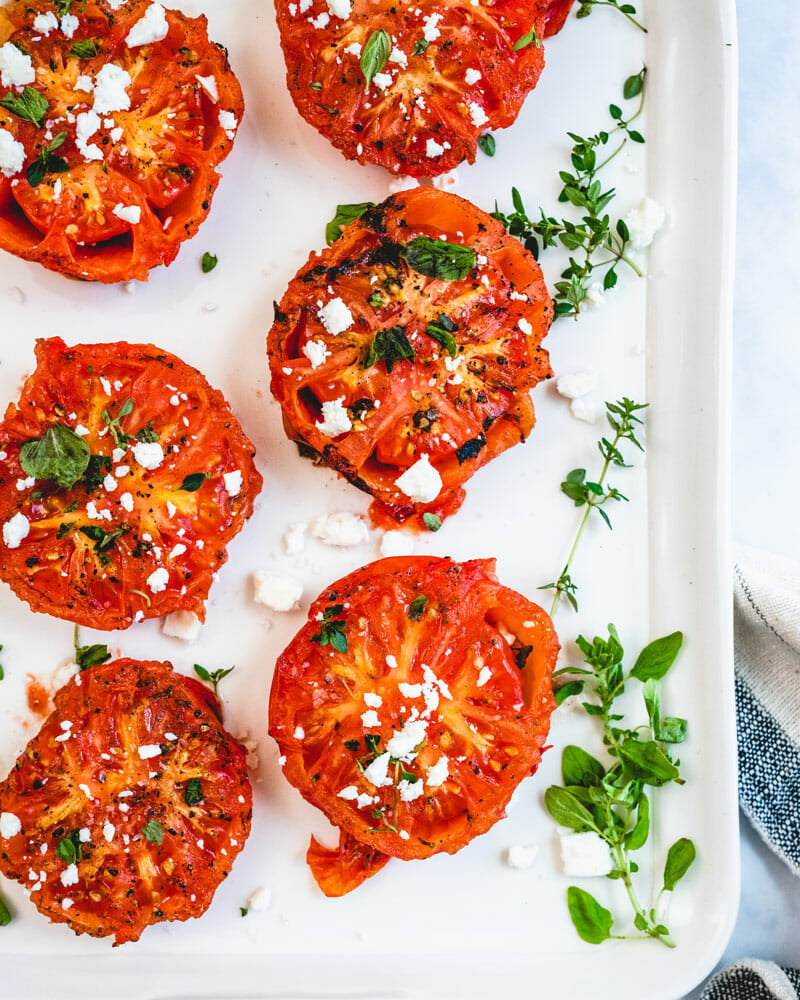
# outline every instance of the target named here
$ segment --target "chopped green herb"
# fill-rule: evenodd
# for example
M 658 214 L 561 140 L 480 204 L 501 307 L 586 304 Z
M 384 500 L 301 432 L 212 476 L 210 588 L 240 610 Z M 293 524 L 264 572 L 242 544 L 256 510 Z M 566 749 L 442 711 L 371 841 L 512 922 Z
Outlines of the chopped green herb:
M 75 651 L 75 661 L 82 672 L 90 667 L 101 664 L 107 661 L 112 657 L 106 644 L 93 644 L 86 646 L 76 646 Z
M 4 900 L 0 896 L 0 926 L 6 926 L 10 924 L 12 920 L 12 915 L 10 910 Z
M 382 360 L 385 362 L 387 372 L 391 373 L 395 364 L 402 360 L 411 360 L 414 356 L 414 351 L 406 335 L 404 328 L 399 325 L 388 329 L 381 329 L 377 331 L 362 366 L 366 370 Z
M 50 426 L 41 438 L 28 441 L 21 446 L 19 454 L 20 464 L 25 472 L 36 479 L 53 480 L 64 489 L 70 489 L 81 477 L 89 464 L 90 454 L 89 448 L 85 441 L 70 428 L 58 423 Z
M 416 621 L 421 618 L 429 602 L 427 597 L 423 595 L 419 595 L 410 603 L 407 614 L 409 620 Z
M 139 430 L 135 436 L 138 441 L 142 443 L 150 443 L 158 441 L 160 437 L 153 427 L 153 422 L 151 419 L 144 427 Z
M 353 752 L 357 752 L 360 751 L 361 745 L 359 739 L 349 739 L 344 742 L 344 746 L 349 750 Z
M 315 81 L 310 84 L 310 88 L 317 91 L 321 91 L 323 86 L 321 82 Z
M 202 256 L 201 261 L 201 268 L 203 273 L 209 273 L 214 270 L 218 262 L 218 257 L 206 251 Z
M 373 202 L 343 204 L 337 205 L 336 215 L 327 223 L 325 234 L 326 242 L 329 246 L 341 237 L 343 228 L 359 218 L 370 208 L 374 206 Z
M 243 918 L 247 916 L 249 912 L 248 908 L 244 907 L 240 907 L 240 914 Z
M 162 845 L 164 838 L 164 833 L 162 825 L 156 820 L 150 819 L 142 829 L 142 836 L 149 842 L 158 846 Z
M 436 341 L 447 350 L 451 357 L 454 358 L 458 355 L 458 346 L 453 334 L 458 329 L 457 325 L 445 315 L 441 314 L 437 323 L 428 323 L 426 327 L 426 334 Z
M 367 300 L 368 304 L 374 308 L 380 308 L 385 305 L 385 301 L 381 293 L 377 291 L 371 293 Z
M 425 512 L 423 515 L 423 522 L 428 529 L 433 532 L 437 532 L 442 526 L 442 519 L 437 515 L 431 512 Z
M 580 4 L 576 12 L 576 17 L 582 19 L 589 16 L 595 7 L 604 6 L 615 9 L 625 16 L 633 25 L 643 32 L 647 33 L 647 28 L 636 19 L 636 9 L 632 4 L 626 3 L 620 3 L 619 0 L 581 0 Z
M 32 187 L 38 186 L 44 179 L 47 173 L 62 173 L 69 170 L 69 163 L 62 157 L 54 155 L 55 151 L 63 145 L 67 135 L 67 131 L 61 131 L 55 135 L 49 145 L 42 149 L 39 154 L 29 165 L 26 170 L 26 178 Z
M 210 477 L 208 473 L 194 473 L 186 476 L 177 491 L 193 492 L 198 490 L 205 480 Z
M 221 668 L 213 672 L 209 671 L 204 667 L 198 664 L 194 664 L 194 671 L 200 679 L 212 685 L 215 694 L 218 695 L 218 689 L 219 683 L 233 671 L 236 667 L 226 668 Z
M 71 833 L 59 840 L 56 846 L 56 855 L 68 865 L 77 863 L 81 858 L 81 843 L 79 830 L 75 829 Z
M 198 778 L 191 778 L 186 783 L 184 790 L 184 799 L 186 804 L 191 807 L 195 806 L 204 800 L 204 795 L 201 783 Z
M 537 49 L 541 49 L 542 45 L 541 39 L 539 37 L 534 26 L 527 33 L 520 37 L 513 47 L 513 51 L 520 51 L 533 43 Z
M 131 527 L 127 525 L 122 525 L 114 531 L 110 533 L 96 525 L 79 526 L 78 531 L 95 542 L 93 549 L 98 554 L 101 565 L 108 565 L 110 558 L 107 553 L 115 547 L 117 540 L 131 531 Z
M 346 620 L 339 617 L 344 611 L 343 605 L 338 604 L 327 607 L 323 613 L 318 632 L 311 637 L 311 641 L 318 642 L 320 646 L 330 645 L 340 653 L 347 653 L 348 645 L 347 637 L 344 630 L 346 626 Z
M 98 41 L 95 37 L 74 42 L 68 53 L 68 57 L 76 57 L 82 60 L 90 59 L 97 55 L 99 50 Z
M 413 52 L 413 56 L 419 56 L 425 54 L 430 44 L 428 40 L 424 38 L 415 41 Z
M 126 449 L 130 440 L 133 440 L 132 436 L 122 431 L 120 421 L 124 418 L 132 413 L 134 408 L 133 399 L 129 396 L 123 403 L 118 412 L 117 416 L 112 418 L 108 409 L 103 409 L 101 415 L 102 419 L 108 426 L 117 447 Z
M 496 150 L 496 141 L 494 137 L 491 133 L 483 133 L 478 140 L 478 145 L 482 152 L 489 157 L 494 157 Z
M 363 48 L 360 59 L 360 64 L 365 80 L 365 87 L 368 87 L 376 75 L 385 67 L 392 49 L 392 40 L 388 33 L 381 28 L 372 32 Z
M 26 85 L 21 95 L 16 95 L 10 92 L 6 93 L 0 100 L 0 106 L 24 120 L 29 122 L 39 128 L 43 127 L 44 118 L 49 106 L 47 101 L 36 89 Z
M 476 258 L 475 251 L 471 248 L 424 236 L 420 236 L 411 240 L 401 251 L 409 266 L 414 270 L 428 277 L 449 281 L 461 280 L 474 268 Z

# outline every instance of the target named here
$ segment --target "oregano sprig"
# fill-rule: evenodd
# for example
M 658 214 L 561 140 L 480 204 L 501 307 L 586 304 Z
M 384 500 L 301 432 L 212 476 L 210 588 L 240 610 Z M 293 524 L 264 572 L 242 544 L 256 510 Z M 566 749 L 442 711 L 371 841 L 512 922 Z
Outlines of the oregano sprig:
M 560 701 L 567 694 L 590 694 L 582 708 L 602 723 L 602 741 L 609 764 L 604 763 L 578 746 L 566 746 L 562 755 L 562 785 L 551 785 L 545 793 L 545 806 L 555 822 L 576 832 L 593 832 L 608 845 L 611 867 L 607 877 L 622 880 L 633 912 L 634 933 L 613 933 L 614 915 L 587 891 L 574 885 L 567 889 L 567 905 L 573 924 L 582 940 L 597 944 L 612 938 L 652 938 L 669 947 L 675 947 L 661 915 L 664 894 L 673 891 L 695 860 L 696 848 L 690 838 L 681 837 L 668 849 L 659 893 L 649 907 L 641 903 L 633 879 L 639 867 L 631 855 L 646 844 L 650 830 L 650 798 L 645 790 L 671 783 L 683 784 L 679 769 L 680 761 L 672 756 L 672 748 L 686 738 L 687 726 L 685 719 L 662 717 L 660 707 L 660 682 L 672 667 L 683 644 L 683 633 L 675 632 L 650 642 L 640 653 L 630 671 L 623 667 L 624 651 L 617 630 L 610 624 L 607 638 L 595 637 L 591 642 L 580 635 L 576 641 L 585 661 L 583 667 L 568 667 L 556 672 L 571 679 L 559 689 Z M 616 704 L 632 681 L 640 681 L 648 724 L 626 727 Z
M 628 142 L 644 143 L 644 136 L 633 125 L 643 110 L 646 68 L 627 78 L 623 86 L 624 100 L 639 98 L 638 106 L 627 117 L 619 104 L 608 105 L 612 126 L 586 138 L 574 132 L 566 133 L 572 142 L 570 161 L 572 169 L 558 171 L 562 186 L 558 198 L 559 203 L 572 205 L 581 212 L 579 220 L 550 216 L 539 206 L 539 218 L 530 218 L 518 189 L 512 188 L 513 211 L 508 214 L 501 212 L 495 203 L 494 216 L 538 258 L 543 249 L 560 246 L 569 252 L 569 262 L 553 289 L 555 317 L 570 315 L 577 317 L 594 281 L 602 274 L 602 289 L 607 292 L 617 284 L 619 267 L 623 264 L 641 278 L 642 271 L 630 255 L 631 244 L 629 228 L 622 218 L 613 220 L 606 210 L 616 194 L 615 188 L 604 188 L 599 177 L 601 170 L 616 157 Z M 613 145 L 612 151 L 603 156 L 609 144 Z
M 637 435 L 644 421 L 637 415 L 649 405 L 637 403 L 626 396 L 615 402 L 606 402 L 606 418 L 612 435 L 601 437 L 597 444 L 603 463 L 596 481 L 586 480 L 586 469 L 571 470 L 561 484 L 561 490 L 578 507 L 585 507 L 561 574 L 556 581 L 543 585 L 539 589 L 556 591 L 550 611 L 551 617 L 555 613 L 563 595 L 577 612 L 579 606 L 576 597 L 577 586 L 571 578 L 571 567 L 584 531 L 593 511 L 597 511 L 608 527 L 612 527 L 610 518 L 603 506 L 611 502 L 619 502 L 629 500 L 617 488 L 606 485 L 607 475 L 612 467 L 624 468 L 629 467 L 621 450 L 622 443 L 627 441 L 643 453 L 644 448 Z
M 636 18 L 637 12 L 635 6 L 626 2 L 620 3 L 619 0 L 581 0 L 575 16 L 582 19 L 589 16 L 595 7 L 609 7 L 616 10 L 620 13 L 637 28 L 647 34 L 647 28 L 640 22 Z

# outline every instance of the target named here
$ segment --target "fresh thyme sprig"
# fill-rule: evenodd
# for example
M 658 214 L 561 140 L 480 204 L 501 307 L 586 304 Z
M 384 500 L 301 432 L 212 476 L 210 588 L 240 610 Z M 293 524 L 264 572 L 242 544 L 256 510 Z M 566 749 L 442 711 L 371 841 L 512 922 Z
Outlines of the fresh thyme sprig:
M 661 716 L 660 683 L 675 661 L 684 640 L 679 631 L 658 639 L 644 648 L 630 671 L 623 668 L 624 651 L 614 625 L 609 626 L 608 638 L 576 639 L 587 666 L 579 668 L 568 667 L 556 673 L 572 678 L 557 693 L 560 700 L 570 694 L 577 695 L 588 689 L 592 699 L 583 703 L 584 711 L 602 721 L 604 747 L 610 762 L 608 767 L 578 746 L 565 746 L 562 757 L 563 786 L 550 786 L 545 793 L 545 807 L 558 824 L 578 832 L 594 832 L 607 844 L 612 865 L 607 877 L 621 880 L 632 908 L 636 933 L 612 933 L 614 916 L 588 892 L 574 885 L 566 890 L 569 914 L 580 938 L 598 944 L 611 938 L 652 938 L 669 947 L 675 947 L 659 914 L 662 900 L 686 873 L 696 857 L 695 845 L 689 838 L 679 838 L 668 850 L 659 894 L 648 908 L 639 901 L 633 878 L 639 867 L 630 855 L 645 845 L 650 831 L 650 801 L 644 789 L 673 782 L 683 784 L 679 769 L 680 761 L 671 756 L 670 747 L 685 740 L 687 725 L 684 719 Z M 627 729 L 619 724 L 624 717 L 615 710 L 615 703 L 632 679 L 640 682 L 649 724 Z
M 622 442 L 627 441 L 643 452 L 644 448 L 637 436 L 638 428 L 644 424 L 637 414 L 649 405 L 637 403 L 627 397 L 623 397 L 614 403 L 606 402 L 606 418 L 613 433 L 610 439 L 604 436 L 598 442 L 598 449 L 604 461 L 597 481 L 586 481 L 586 469 L 573 469 L 561 484 L 561 491 L 572 500 L 575 506 L 586 508 L 577 529 L 563 569 L 558 580 L 541 586 L 539 589 L 556 591 L 549 614 L 553 617 L 563 595 L 577 612 L 578 606 L 576 595 L 577 587 L 571 577 L 570 570 L 586 526 L 594 509 L 611 529 L 610 515 L 602 508 L 610 501 L 620 502 L 629 500 L 617 488 L 606 486 L 606 478 L 611 467 L 625 468 L 629 466 L 620 449 Z
M 567 133 L 573 144 L 570 156 L 573 171 L 559 171 L 562 188 L 557 199 L 561 203 L 568 203 L 583 212 L 578 222 L 549 216 L 539 207 L 539 219 L 530 219 L 517 187 L 512 188 L 513 211 L 506 215 L 495 205 L 494 216 L 538 258 L 541 250 L 559 245 L 570 251 L 569 264 L 553 287 L 555 317 L 570 315 L 577 317 L 597 274 L 602 274 L 602 288 L 606 292 L 617 285 L 619 265 L 624 264 L 638 276 L 642 276 L 641 270 L 629 254 L 631 242 L 627 224 L 620 218 L 613 222 L 606 209 L 617 193 L 614 188 L 604 189 L 598 176 L 601 170 L 614 159 L 628 142 L 644 143 L 644 136 L 632 126 L 643 110 L 646 68 L 639 72 L 627 78 L 623 87 L 623 96 L 627 101 L 639 97 L 638 107 L 626 118 L 622 108 L 615 104 L 608 106 L 613 126 L 587 138 L 572 132 Z M 598 154 L 611 142 L 618 142 L 614 150 L 601 158 Z
M 594 7 L 606 6 L 617 10 L 636 27 L 643 32 L 647 34 L 647 28 L 636 19 L 637 12 L 635 7 L 631 4 L 627 3 L 621 3 L 616 0 L 581 0 L 580 4 L 576 13 L 577 18 L 584 18 L 590 16 Z
M 218 688 L 221 681 L 231 673 L 236 667 L 226 668 L 220 668 L 214 671 L 210 671 L 206 668 L 198 664 L 194 664 L 194 670 L 196 675 L 203 681 L 211 684 L 215 695 L 219 698 L 219 692 Z

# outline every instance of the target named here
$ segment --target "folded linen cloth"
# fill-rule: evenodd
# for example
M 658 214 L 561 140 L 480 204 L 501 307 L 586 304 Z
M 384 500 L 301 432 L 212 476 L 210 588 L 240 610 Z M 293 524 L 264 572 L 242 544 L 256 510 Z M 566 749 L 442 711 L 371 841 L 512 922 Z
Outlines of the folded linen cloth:
M 767 845 L 796 873 L 800 876 L 800 566 L 779 557 L 742 546 L 736 551 L 734 602 L 735 675 L 740 806 Z M 771 962 L 747 959 L 727 968 L 709 981 L 700 1000 L 800 1000 L 800 969 L 783 969 Z

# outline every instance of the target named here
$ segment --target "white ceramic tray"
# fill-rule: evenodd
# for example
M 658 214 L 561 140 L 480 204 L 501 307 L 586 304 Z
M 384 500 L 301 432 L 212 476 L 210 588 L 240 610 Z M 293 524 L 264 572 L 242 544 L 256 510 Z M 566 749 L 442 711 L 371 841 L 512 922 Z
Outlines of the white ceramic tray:
M 486 209 L 510 205 L 511 184 L 519 187 L 529 207 L 556 208 L 557 171 L 568 164 L 567 130 L 589 134 L 607 126 L 607 104 L 620 101 L 624 78 L 647 63 L 646 146 L 626 149 L 608 171 L 621 214 L 647 193 L 666 205 L 669 223 L 646 258 L 647 280 L 625 275 L 602 309 L 556 323 L 547 340 L 556 372 L 594 371 L 597 403 L 624 395 L 650 402 L 646 458 L 611 479 L 632 501 L 614 509 L 614 531 L 592 524 L 575 564 L 582 611 L 560 608 L 556 623 L 571 661 L 574 637 L 616 624 L 632 656 L 649 639 L 680 627 L 687 636 L 685 651 L 665 686 L 666 709 L 689 719 L 690 736 L 681 753 L 687 784 L 660 792 L 653 839 L 658 873 L 666 846 L 682 834 L 696 840 L 699 861 L 675 894 L 668 917 L 678 948 L 638 941 L 585 946 L 569 924 L 555 853 L 555 828 L 542 807 L 542 791 L 559 776 L 560 746 L 593 738 L 588 718 L 556 713 L 550 750 L 537 776 L 522 785 L 508 818 L 457 855 L 413 863 L 393 862 L 349 897 L 329 901 L 316 889 L 303 861 L 310 831 L 331 841 L 326 821 L 283 781 L 267 730 L 267 695 L 275 657 L 303 621 L 308 601 L 331 580 L 378 556 L 379 532 L 358 549 L 334 550 L 310 540 L 302 556 L 286 556 L 281 539 L 288 524 L 340 509 L 365 513 L 368 498 L 302 459 L 282 435 L 279 410 L 270 398 L 264 344 L 274 301 L 323 234 L 337 202 L 380 200 L 390 192 L 386 173 L 346 162 L 298 117 L 286 92 L 272 9 L 254 0 L 185 0 L 187 13 L 207 12 L 213 37 L 226 43 L 245 90 L 248 110 L 208 221 L 172 266 L 132 289 L 79 285 L 4 255 L 0 260 L 0 402 L 15 398 L 21 377 L 31 369 L 34 337 L 59 333 L 68 343 L 148 339 L 196 364 L 225 393 L 255 443 L 265 485 L 254 516 L 233 546 L 210 597 L 207 626 L 193 646 L 163 636 L 156 622 L 113 634 L 82 632 L 82 641 L 106 641 L 124 655 L 169 659 L 188 673 L 194 664 L 238 667 L 222 686 L 226 723 L 235 734 L 248 729 L 260 748 L 253 833 L 233 872 L 201 921 L 148 929 L 139 943 L 117 949 L 44 922 L 15 884 L 1 885 L 17 916 L 0 934 L 1 989 L 8 998 L 163 1000 L 176 998 L 425 997 L 454 1000 L 494 996 L 676 1000 L 706 975 L 722 951 L 736 915 L 738 871 L 729 568 L 728 381 L 735 163 L 735 35 L 733 0 L 645 0 L 638 5 L 650 29 L 646 38 L 605 7 L 584 21 L 571 20 L 547 46 L 548 67 L 513 129 L 497 134 L 497 156 L 460 169 L 456 191 Z M 528 441 L 477 474 L 462 511 L 439 531 L 417 541 L 417 551 L 464 558 L 496 555 L 502 581 L 530 595 L 560 571 L 577 516 L 558 484 L 572 467 L 597 468 L 596 440 L 603 428 L 577 421 L 550 384 L 534 392 L 539 424 Z M 32 614 L 3 586 L 0 590 L 0 634 L 6 678 L 0 686 L 0 770 L 4 775 L 36 727 L 25 708 L 26 674 L 48 681 L 72 652 L 72 625 Z M 259 569 L 285 569 L 306 583 L 303 610 L 274 618 L 252 601 L 250 575 Z M 508 845 L 535 843 L 540 853 L 530 870 L 512 870 L 502 861 Z M 238 909 L 259 885 L 271 892 L 271 907 L 242 919 Z M 614 884 L 600 878 L 584 884 L 620 913 L 626 912 Z M 201 275 L 198 259 L 207 249 L 220 257 L 216 271 Z M 563 263 L 552 250 L 542 260 L 550 283 Z

